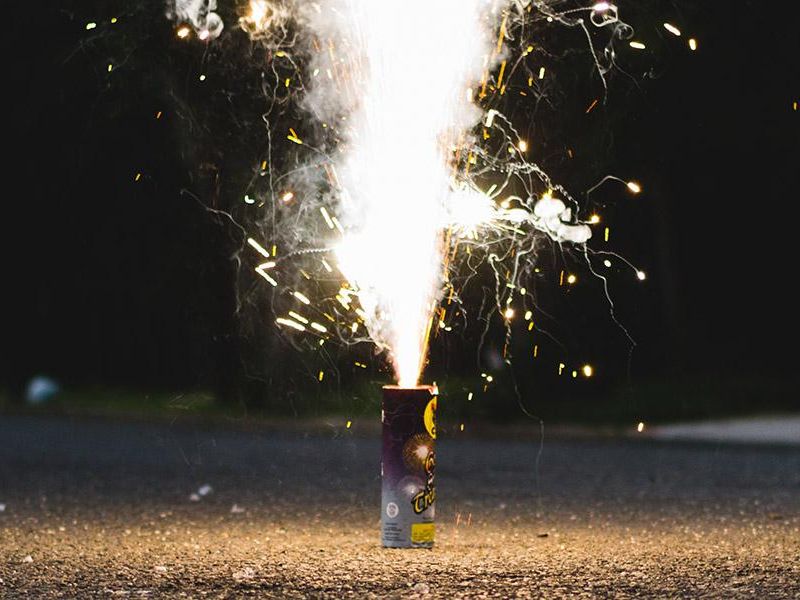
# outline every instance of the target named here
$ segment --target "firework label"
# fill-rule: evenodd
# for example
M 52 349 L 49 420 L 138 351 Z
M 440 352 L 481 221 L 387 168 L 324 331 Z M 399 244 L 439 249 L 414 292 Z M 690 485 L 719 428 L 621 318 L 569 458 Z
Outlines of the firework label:
M 383 390 L 383 411 L 382 418 L 383 440 L 382 465 L 382 543 L 384 547 L 402 548 L 417 547 L 429 548 L 433 546 L 434 536 L 435 486 L 436 388 L 428 386 L 405 388 L 387 385 Z

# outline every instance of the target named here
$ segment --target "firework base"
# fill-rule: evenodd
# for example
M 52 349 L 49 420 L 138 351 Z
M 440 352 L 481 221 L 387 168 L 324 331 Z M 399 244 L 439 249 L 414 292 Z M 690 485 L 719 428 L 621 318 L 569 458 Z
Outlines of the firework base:
M 381 514 L 382 546 L 389 548 L 432 548 L 434 541 L 435 483 L 434 479 L 435 463 L 435 441 L 436 433 L 435 420 L 437 396 L 436 388 L 431 386 L 418 386 L 410 389 L 386 385 L 383 389 L 382 422 L 382 510 Z

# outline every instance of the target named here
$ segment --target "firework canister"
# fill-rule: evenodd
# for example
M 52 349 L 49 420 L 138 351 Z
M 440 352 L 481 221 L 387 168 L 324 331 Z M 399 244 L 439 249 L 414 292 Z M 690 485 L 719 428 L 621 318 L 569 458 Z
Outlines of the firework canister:
M 431 548 L 434 541 L 434 518 L 435 484 L 434 480 L 436 427 L 435 422 L 437 395 L 436 388 L 431 386 L 419 386 L 412 388 L 402 388 L 395 386 L 385 386 L 383 390 L 382 431 L 383 442 L 382 457 L 382 543 L 384 547 L 401 548 L 417 547 Z

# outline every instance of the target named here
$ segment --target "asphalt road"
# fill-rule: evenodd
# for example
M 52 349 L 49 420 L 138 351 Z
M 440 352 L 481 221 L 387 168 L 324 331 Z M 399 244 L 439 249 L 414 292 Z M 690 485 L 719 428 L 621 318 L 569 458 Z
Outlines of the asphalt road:
M 441 439 L 438 454 L 437 547 L 433 550 L 390 551 L 379 548 L 379 446 L 376 438 L 337 426 L 304 434 L 301 426 L 292 433 L 38 418 L 3 417 L 0 430 L 0 598 L 57 597 L 278 597 L 499 597 L 800 597 L 800 448 L 697 444 L 643 440 L 545 439 L 537 470 L 538 439 Z

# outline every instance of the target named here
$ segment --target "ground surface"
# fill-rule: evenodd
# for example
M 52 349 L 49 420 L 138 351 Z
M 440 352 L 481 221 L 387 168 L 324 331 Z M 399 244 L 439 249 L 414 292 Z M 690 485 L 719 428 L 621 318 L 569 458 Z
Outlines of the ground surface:
M 545 440 L 537 471 L 538 440 L 440 439 L 438 462 L 437 546 L 434 550 L 389 551 L 378 548 L 378 441 L 338 426 L 312 434 L 238 431 L 171 425 L 150 425 L 6 417 L 0 423 L 0 597 L 445 597 L 800 597 L 800 447 L 709 445 L 643 440 Z

